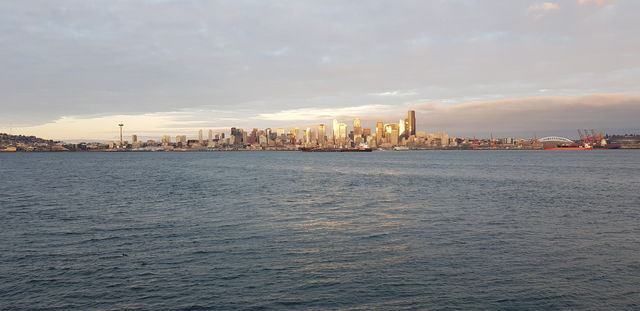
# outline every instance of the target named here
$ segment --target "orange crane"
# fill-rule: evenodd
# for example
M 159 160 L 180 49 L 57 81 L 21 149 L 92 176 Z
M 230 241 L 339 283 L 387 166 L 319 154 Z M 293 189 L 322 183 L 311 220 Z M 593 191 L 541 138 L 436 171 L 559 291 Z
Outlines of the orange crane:
M 491 132 L 490 145 L 490 149 L 494 149 L 493 140 L 493 136 Z
M 587 129 L 585 129 L 583 130 L 586 138 L 587 142 L 592 143 L 594 142 L 594 138 L 590 136 L 590 135 Z
M 583 143 L 583 145 L 586 141 L 585 137 L 580 129 L 576 130 L 578 131 L 580 138 L 581 143 Z
M 602 132 L 601 131 L 599 135 L 598 136 L 592 128 L 591 130 L 594 141 L 594 145 L 598 145 L 599 146 L 603 137 Z

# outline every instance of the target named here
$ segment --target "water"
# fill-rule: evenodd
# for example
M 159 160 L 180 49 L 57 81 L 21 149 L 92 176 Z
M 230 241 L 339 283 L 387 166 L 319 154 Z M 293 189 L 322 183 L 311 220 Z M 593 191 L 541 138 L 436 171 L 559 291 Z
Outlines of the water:
M 636 310 L 640 308 L 640 157 L 639 151 L 450 151 L 343 153 L 257 152 L 166 153 L 42 153 L 0 154 L 0 309 L 97 309 L 101 310 L 210 309 L 381 309 L 432 309 L 517 310 L 590 309 Z

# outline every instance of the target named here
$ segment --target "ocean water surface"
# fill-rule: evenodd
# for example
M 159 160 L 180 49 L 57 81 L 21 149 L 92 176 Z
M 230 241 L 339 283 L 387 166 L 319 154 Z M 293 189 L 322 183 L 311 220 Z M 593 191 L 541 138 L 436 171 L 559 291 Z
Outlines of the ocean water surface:
M 214 309 L 273 310 L 289 309 L 422 310 L 557 310 L 562 309 L 639 310 L 640 302 L 640 152 L 631 150 L 585 151 L 439 151 L 343 153 L 258 152 L 130 153 L 0 153 L 0 310 L 204 310 Z

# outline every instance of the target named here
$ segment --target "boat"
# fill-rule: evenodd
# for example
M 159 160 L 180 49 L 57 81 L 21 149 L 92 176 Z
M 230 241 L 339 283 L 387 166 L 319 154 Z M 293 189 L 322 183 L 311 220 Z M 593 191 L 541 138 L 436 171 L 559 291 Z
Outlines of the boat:
M 404 146 L 395 146 L 393 149 L 393 150 L 398 151 L 406 151 L 411 150 L 408 147 Z
M 562 145 L 554 147 L 544 147 L 544 150 L 592 150 L 593 148 L 594 147 L 588 144 L 585 144 L 581 146 L 573 145 L 568 145 L 564 146 Z
M 372 152 L 372 148 L 321 148 L 305 147 L 298 149 L 303 152 Z

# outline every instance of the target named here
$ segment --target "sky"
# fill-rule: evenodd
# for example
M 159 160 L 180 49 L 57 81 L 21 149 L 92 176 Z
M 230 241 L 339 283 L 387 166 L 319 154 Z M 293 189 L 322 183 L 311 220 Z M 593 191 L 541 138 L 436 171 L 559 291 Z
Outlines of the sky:
M 137 134 L 141 139 L 183 134 L 194 138 L 200 128 L 226 132 L 233 126 L 242 128 L 315 127 L 318 123 L 330 124 L 333 118 L 350 123 L 358 116 L 365 127 L 372 127 L 376 121 L 393 122 L 406 118 L 408 109 L 415 109 L 418 131 L 434 132 L 445 131 L 453 136 L 502 136 L 527 137 L 549 135 L 576 137 L 578 128 L 615 133 L 640 132 L 640 42 L 638 38 L 640 1 L 632 0 L 501 1 L 481 0 L 296 1 L 94 0 L 0 1 L 0 131 L 60 140 L 115 140 L 119 134 L 118 124 L 123 121 L 125 135 Z

